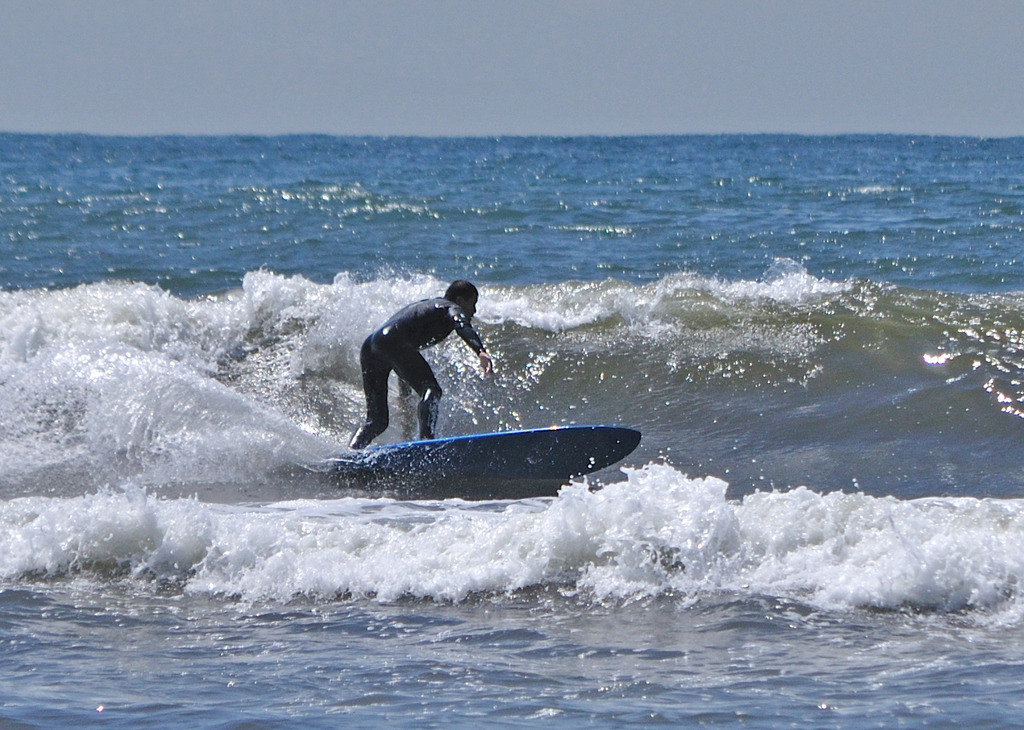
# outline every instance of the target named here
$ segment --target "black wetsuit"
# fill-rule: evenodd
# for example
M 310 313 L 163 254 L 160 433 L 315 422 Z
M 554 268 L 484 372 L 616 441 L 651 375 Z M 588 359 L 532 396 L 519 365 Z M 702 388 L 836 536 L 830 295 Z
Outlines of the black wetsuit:
M 351 443 L 353 449 L 362 449 L 387 428 L 389 421 L 387 398 L 388 379 L 392 370 L 419 394 L 421 400 L 418 407 L 419 438 L 433 439 L 439 403 L 442 391 L 429 365 L 419 351 L 443 340 L 454 330 L 478 355 L 485 349 L 480 337 L 470 324 L 470 317 L 455 303 L 441 297 L 414 303 L 402 309 L 365 340 L 361 348 L 360 359 L 367 409 L 366 421 L 353 436 Z

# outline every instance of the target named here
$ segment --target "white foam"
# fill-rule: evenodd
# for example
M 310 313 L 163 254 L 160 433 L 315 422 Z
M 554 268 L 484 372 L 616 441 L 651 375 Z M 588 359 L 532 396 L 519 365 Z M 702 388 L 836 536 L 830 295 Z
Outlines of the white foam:
M 245 325 L 231 308 L 204 302 L 190 302 L 176 298 L 153 286 L 106 282 L 65 290 L 0 293 L 0 361 L 28 362 L 54 348 L 62 348 L 78 343 L 117 344 L 144 352 L 159 351 L 177 359 L 210 358 Z
M 828 297 L 848 290 L 850 285 L 812 276 L 802 265 L 787 259 L 775 260 L 760 280 L 729 281 L 685 272 L 670 275 L 656 281 L 639 285 L 617 280 L 598 282 L 565 282 L 555 285 L 489 291 L 479 307 L 479 318 L 491 324 L 513 322 L 522 326 L 555 332 L 563 332 L 619 317 L 641 334 L 645 327 L 651 336 L 658 337 L 663 333 L 662 326 L 675 327 L 681 319 L 709 310 L 720 316 L 724 307 L 761 307 L 766 303 L 798 307 L 812 305 Z
M 905 501 L 844 493 L 819 494 L 808 489 L 754 494 L 739 502 L 726 499 L 726 483 L 713 478 L 690 479 L 666 464 L 626 470 L 625 480 L 591 493 L 582 483 L 566 487 L 556 499 L 483 505 L 454 501 L 424 503 L 350 499 L 281 503 L 262 508 L 205 505 L 193 500 L 163 500 L 132 490 L 61 499 L 34 497 L 0 503 L 0 578 L 8 582 L 39 575 L 133 576 L 144 584 L 155 579 L 178 581 L 188 592 L 284 602 L 303 595 L 317 601 L 355 595 L 389 602 L 406 596 L 458 602 L 478 593 L 504 594 L 535 586 L 551 586 L 597 600 L 671 595 L 682 601 L 698 601 L 710 595 L 775 595 L 836 611 L 860 608 L 979 611 L 984 615 L 1021 616 L 1021 598 L 1016 589 L 1024 576 L 1024 503 L 1016 500 L 933 499 Z
M 278 327 L 298 305 L 303 285 L 267 275 L 268 286 L 224 300 L 183 301 L 147 285 L 104 283 L 67 290 L 0 294 L 0 408 L 6 414 L 0 425 L 0 476 L 23 474 L 87 454 L 94 464 L 124 458 L 150 462 L 172 455 L 181 470 L 187 463 L 203 471 L 217 465 L 301 463 L 325 454 L 326 445 L 314 440 L 267 404 L 251 399 L 213 378 L 218 360 L 266 317 Z

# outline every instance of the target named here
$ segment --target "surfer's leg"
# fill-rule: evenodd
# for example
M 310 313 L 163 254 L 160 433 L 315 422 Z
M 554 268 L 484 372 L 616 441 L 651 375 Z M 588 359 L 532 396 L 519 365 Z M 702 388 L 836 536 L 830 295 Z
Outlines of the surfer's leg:
M 366 418 L 364 423 L 354 434 L 350 443 L 350 448 L 358 450 L 363 448 L 386 430 L 389 422 L 387 399 L 387 384 L 391 369 L 388 363 L 374 354 L 371 341 L 369 338 L 363 345 L 360 356 L 366 405 Z
M 435 437 L 435 429 L 439 411 L 439 402 L 442 395 L 442 391 L 428 363 L 418 351 L 410 349 L 401 353 L 400 357 L 395 357 L 394 368 L 400 378 L 409 385 L 419 394 L 421 399 L 417 409 L 420 439 L 431 439 Z
M 435 429 L 439 411 L 439 403 L 441 395 L 440 389 L 428 388 L 424 394 L 418 406 L 417 412 L 419 424 L 419 438 L 425 440 L 431 439 L 435 438 Z
M 407 382 L 399 377 L 398 386 L 400 409 L 400 431 L 404 441 L 410 441 L 416 438 L 418 424 L 416 412 L 419 400 L 419 396 Z

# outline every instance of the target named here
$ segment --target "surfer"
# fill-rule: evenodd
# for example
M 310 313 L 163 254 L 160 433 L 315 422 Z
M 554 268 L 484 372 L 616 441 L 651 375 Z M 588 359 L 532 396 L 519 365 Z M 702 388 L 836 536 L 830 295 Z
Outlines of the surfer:
M 366 420 L 353 436 L 349 447 L 361 450 L 387 429 L 389 421 L 387 398 L 388 379 L 392 370 L 421 397 L 417 411 L 420 439 L 433 439 L 442 391 L 429 365 L 419 350 L 439 343 L 454 331 L 471 347 L 478 356 L 485 377 L 493 371 L 493 363 L 480 337 L 470 324 L 479 298 L 477 287 L 467 281 L 458 279 L 448 287 L 443 297 L 412 303 L 398 312 L 364 341 L 360 353 L 360 361 L 367 408 Z

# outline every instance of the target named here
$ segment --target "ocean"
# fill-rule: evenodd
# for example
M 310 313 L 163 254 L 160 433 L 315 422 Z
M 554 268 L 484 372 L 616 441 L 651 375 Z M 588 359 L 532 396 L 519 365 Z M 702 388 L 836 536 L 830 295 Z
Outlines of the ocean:
M 724 136 L 601 138 L 116 137 L 0 134 L 0 725 L 7 727 L 520 727 L 738 726 L 752 728 L 1009 727 L 1024 711 L 1024 139 L 892 136 Z M 482 292 L 475 323 L 495 360 L 494 376 L 482 378 L 472 351 L 454 337 L 427 351 L 442 387 L 441 435 L 573 424 L 616 424 L 642 430 L 642 445 L 620 465 L 565 484 L 556 497 L 519 500 L 413 500 L 336 481 L 306 467 L 343 452 L 364 411 L 357 354 L 363 338 L 404 304 L 440 294 L 453 279 L 469 278 Z M 413 436 L 415 407 L 394 388 L 388 443 Z

